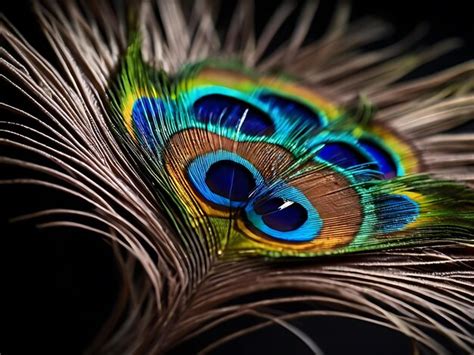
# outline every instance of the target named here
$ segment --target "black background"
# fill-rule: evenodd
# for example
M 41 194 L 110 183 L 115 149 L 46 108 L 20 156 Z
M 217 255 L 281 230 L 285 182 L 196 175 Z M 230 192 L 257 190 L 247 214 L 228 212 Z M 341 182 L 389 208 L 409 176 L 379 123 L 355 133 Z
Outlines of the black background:
M 111 310 L 118 287 L 118 278 L 112 254 L 108 245 L 97 236 L 68 229 L 54 230 L 39 230 L 29 223 L 8 224 L 8 218 L 47 207 L 65 205 L 64 196 L 47 190 L 27 186 L 15 187 L 0 186 L 0 206 L 3 210 L 0 222 L 0 353 L 4 355 L 25 354 L 79 354 L 96 333 Z M 466 42 L 464 47 L 419 70 L 415 74 L 425 74 L 474 57 L 474 26 L 470 1 L 353 1 L 353 18 L 359 18 L 364 15 L 376 15 L 394 24 L 398 31 L 395 39 L 407 33 L 419 23 L 426 22 L 430 24 L 431 31 L 423 42 L 427 45 L 441 39 L 453 36 L 461 37 Z M 411 343 L 403 336 L 391 331 L 356 321 L 328 319 L 302 320 L 294 322 L 315 340 L 327 354 L 408 354 L 411 350 Z M 237 354 L 304 354 L 308 353 L 300 341 L 275 326 L 233 342 L 216 353 Z M 49 48 L 38 27 L 29 0 L 1 1 L 2 12 L 42 53 L 51 56 Z M 317 34 L 328 20 L 333 7 L 332 1 L 323 1 L 312 32 Z M 270 14 L 275 2 L 258 1 L 257 16 L 260 22 Z M 197 345 L 207 343 L 208 337 L 203 337 L 178 349 L 177 353 L 194 353 Z M 0 178 L 17 176 L 23 172 L 0 166 Z

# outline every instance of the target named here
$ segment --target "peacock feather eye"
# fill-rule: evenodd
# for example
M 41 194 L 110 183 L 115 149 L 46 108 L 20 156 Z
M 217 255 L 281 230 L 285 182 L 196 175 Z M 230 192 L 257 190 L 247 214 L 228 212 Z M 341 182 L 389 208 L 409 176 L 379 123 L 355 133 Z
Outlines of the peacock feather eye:
M 214 94 L 201 97 L 193 104 L 193 107 L 196 119 L 200 122 L 233 129 L 250 136 L 270 136 L 275 132 L 275 128 L 272 119 L 263 111 L 251 104 L 232 97 L 220 94 Z
M 379 229 L 384 233 L 391 233 L 403 230 L 407 225 L 415 221 L 419 215 L 420 209 L 419 204 L 407 196 L 397 195 L 384 195 L 379 198 L 377 202 L 377 213 L 379 217 Z
M 296 242 L 308 242 L 313 240 L 317 237 L 323 223 L 316 209 L 301 191 L 291 186 L 279 186 L 278 191 L 272 193 L 268 196 L 262 196 L 258 197 L 247 206 L 245 210 L 245 217 L 247 221 L 247 227 L 254 230 L 255 233 L 260 235 L 264 238 L 268 238 L 273 240 L 293 243 Z
M 322 114 L 311 109 L 305 105 L 293 99 L 283 97 L 273 93 L 264 92 L 264 93 L 258 95 L 258 99 L 269 106 L 269 110 L 277 116 L 284 115 L 287 119 L 300 121 L 312 126 L 314 130 L 325 126 L 326 120 Z
M 282 232 L 288 232 L 298 230 L 305 223 L 308 218 L 308 212 L 305 207 L 298 203 L 293 201 L 285 200 L 281 198 L 277 198 L 270 201 L 270 203 L 279 204 L 278 208 L 263 214 L 256 209 L 256 213 L 260 214 L 265 225 L 275 230 Z
M 308 213 L 305 207 L 297 202 L 283 199 L 282 197 L 274 197 L 267 199 L 261 199 L 254 204 L 255 213 L 261 216 L 264 223 L 272 229 L 284 232 L 293 231 L 302 226 L 308 218 Z
M 255 179 L 247 168 L 241 164 L 235 162 L 231 160 L 220 160 L 210 166 L 206 173 L 205 183 L 209 188 L 214 193 L 227 198 L 231 201 L 243 202 L 247 201 L 251 193 L 256 187 Z
M 363 152 L 360 151 L 356 145 L 351 145 L 346 143 L 340 142 L 331 142 L 324 144 L 322 148 L 317 152 L 316 156 L 319 158 L 343 168 L 347 169 L 352 167 L 356 167 L 374 165 L 372 160 Z
M 224 208 L 235 208 L 243 206 L 249 199 L 251 194 L 263 181 L 261 175 L 250 162 L 236 154 L 228 151 L 220 150 L 215 152 L 197 156 L 189 165 L 187 169 L 187 176 L 196 191 L 204 198 L 206 202 L 218 205 Z
M 379 170 L 383 175 L 385 179 L 389 179 L 401 174 L 401 167 L 398 166 L 389 150 L 385 148 L 378 144 L 373 140 L 365 138 L 359 139 L 359 144 L 364 150 L 377 164 Z

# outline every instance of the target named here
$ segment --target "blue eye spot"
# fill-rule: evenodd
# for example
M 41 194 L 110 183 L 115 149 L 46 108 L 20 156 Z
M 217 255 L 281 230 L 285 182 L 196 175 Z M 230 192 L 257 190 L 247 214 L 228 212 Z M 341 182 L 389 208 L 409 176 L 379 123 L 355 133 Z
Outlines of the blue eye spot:
M 260 215 L 264 215 L 277 211 L 280 206 L 284 203 L 284 199 L 278 197 L 276 198 L 266 198 L 268 199 L 263 198 L 256 201 L 254 205 L 254 209 L 256 213 Z
M 266 103 L 273 109 L 275 109 L 282 113 L 286 116 L 297 119 L 301 119 L 308 122 L 314 127 L 318 128 L 322 126 L 324 121 L 319 114 L 314 111 L 305 105 L 296 101 L 291 100 L 274 94 L 265 93 L 260 95 L 259 98 L 261 101 Z
M 153 136 L 153 132 L 157 125 L 164 117 L 166 108 L 162 100 L 155 98 L 145 97 L 138 99 L 134 102 L 132 110 L 132 120 L 134 127 L 136 131 L 140 136 L 142 138 L 150 142 Z
M 214 94 L 202 97 L 195 102 L 193 106 L 194 112 L 198 120 L 201 122 L 239 130 L 244 133 L 249 135 L 264 136 L 271 136 L 275 131 L 274 125 L 270 117 L 265 113 L 256 107 L 250 104 L 235 98 L 219 94 Z
M 250 198 L 250 194 L 255 190 L 257 186 L 262 186 L 264 183 L 262 176 L 252 163 L 233 152 L 223 150 L 220 150 L 197 156 L 187 167 L 187 178 L 195 191 L 199 194 L 201 198 L 217 207 L 222 209 L 239 208 L 246 206 Z
M 385 233 L 390 233 L 402 230 L 405 226 L 414 221 L 415 221 L 419 213 L 419 207 L 417 203 L 406 196 L 398 195 L 384 195 L 376 201 L 376 211 L 380 220 L 379 223 L 379 230 Z
M 362 147 L 377 163 L 379 167 L 379 170 L 383 173 L 385 178 L 389 179 L 397 176 L 397 165 L 391 156 L 386 150 L 379 146 L 374 142 L 370 140 L 365 139 L 361 139 L 359 142 Z
M 290 201 L 286 201 L 283 199 L 278 197 L 276 198 L 272 198 L 265 200 L 260 200 L 255 203 L 254 208 L 256 213 L 262 216 L 262 219 L 266 225 L 274 230 L 284 232 L 293 231 L 301 227 L 305 223 L 308 218 L 308 212 L 303 206 L 295 202 Z
M 317 153 L 317 157 L 339 166 L 343 168 L 348 168 L 360 165 L 365 164 L 371 163 L 366 157 L 348 144 L 340 143 L 326 143 Z
M 308 242 L 314 240 L 318 235 L 323 225 L 323 223 L 316 209 L 304 194 L 299 189 L 281 182 L 275 191 L 267 191 L 263 190 L 263 195 L 258 195 L 251 199 L 245 207 L 245 214 L 247 226 L 256 233 L 271 239 L 284 242 Z
M 251 173 L 247 168 L 240 164 L 230 160 L 221 160 L 211 165 L 206 174 L 205 182 L 211 191 L 218 195 L 228 198 L 229 200 L 243 202 L 247 201 L 251 192 L 255 189 L 256 185 L 255 179 Z

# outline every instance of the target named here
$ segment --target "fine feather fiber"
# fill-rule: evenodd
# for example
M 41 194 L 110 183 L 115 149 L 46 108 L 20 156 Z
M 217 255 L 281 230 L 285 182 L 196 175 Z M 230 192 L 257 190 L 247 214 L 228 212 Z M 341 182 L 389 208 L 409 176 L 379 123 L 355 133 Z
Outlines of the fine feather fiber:
M 395 44 L 369 49 L 388 35 L 391 26 L 374 18 L 350 22 L 350 4 L 340 2 L 325 33 L 316 40 L 308 40 L 312 22 L 317 20 L 318 1 L 282 2 L 257 32 L 252 1 L 239 0 L 223 26 L 219 14 L 226 2 L 199 0 L 194 2 L 160 0 L 131 2 L 87 1 L 33 1 L 35 13 L 55 57 L 47 60 L 3 16 L 1 24 L 1 53 L 2 81 L 29 104 L 17 104 L 1 99 L 0 145 L 23 154 L 0 154 L 0 165 L 35 172 L 34 178 L 0 178 L 0 185 L 38 185 L 83 203 L 84 209 L 51 204 L 49 210 L 26 211 L 12 222 L 32 221 L 40 228 L 74 228 L 108 240 L 122 272 L 121 290 L 111 316 L 85 352 L 89 354 L 168 354 L 203 334 L 221 328 L 220 336 L 196 349 L 196 354 L 218 353 L 221 345 L 275 324 L 303 341 L 309 352 L 321 354 L 318 344 L 295 325 L 295 319 L 310 317 L 340 317 L 364 321 L 400 332 L 413 340 L 415 353 L 473 353 L 474 285 L 474 133 L 445 133 L 450 129 L 472 121 L 474 114 L 474 63 L 469 61 L 422 78 L 405 79 L 410 72 L 461 45 L 453 38 L 426 48 L 413 47 L 423 35 L 422 27 Z M 232 175 L 227 201 L 216 192 L 229 165 Z M 238 175 L 252 176 L 247 194 L 236 196 L 247 180 L 234 187 Z M 253 318 L 252 325 L 234 329 L 225 326 L 239 318 Z M 287 38 L 274 44 L 280 29 L 289 24 L 293 27 Z M 274 201 L 279 205 L 269 212 L 260 212 Z M 212 166 L 218 178 L 209 183 Z M 289 220 L 300 223 L 290 231 Z M 274 215 L 286 211 L 278 221 Z M 319 121 L 306 119 L 316 115 Z

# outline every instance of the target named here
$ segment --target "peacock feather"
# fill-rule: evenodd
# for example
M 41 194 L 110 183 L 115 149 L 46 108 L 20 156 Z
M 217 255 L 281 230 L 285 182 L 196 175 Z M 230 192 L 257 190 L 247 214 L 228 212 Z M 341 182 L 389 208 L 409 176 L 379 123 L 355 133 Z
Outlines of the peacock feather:
M 400 331 L 437 354 L 449 352 L 432 332 L 442 335 L 461 352 L 472 352 L 472 249 L 474 240 L 473 135 L 442 133 L 474 118 L 474 67 L 471 61 L 425 78 L 402 80 L 413 69 L 453 48 L 457 44 L 450 40 L 417 52 L 405 52 L 417 34 L 385 49 L 359 50 L 386 35 L 386 25 L 374 20 L 348 24 L 349 5 L 341 4 L 328 31 L 320 40 L 303 45 L 318 3 L 310 1 L 303 6 L 292 36 L 283 45 L 268 53 L 269 42 L 296 7 L 294 3 L 283 2 L 257 37 L 252 27 L 253 2 L 239 0 L 225 35 L 216 26 L 216 8 L 201 0 L 192 4 L 158 0 L 156 4 L 146 1 L 131 5 L 56 3 L 34 4 L 40 23 L 59 61 L 54 67 L 21 37 L 6 20 L 1 31 L 8 48 L 1 53 L 5 80 L 33 102 L 33 111 L 3 103 L 2 107 L 25 118 L 23 122 L 3 121 L 1 143 L 32 153 L 31 161 L 2 156 L 0 162 L 40 172 L 50 178 L 5 180 L 1 183 L 38 184 L 62 191 L 87 202 L 89 210 L 55 209 L 29 214 L 27 218 L 50 218 L 41 227 L 67 226 L 92 231 L 111 241 L 124 275 L 122 297 L 113 316 L 88 352 L 106 354 L 145 354 L 165 352 L 198 335 L 235 318 L 250 315 L 262 320 L 257 326 L 229 334 L 201 349 L 203 353 L 217 349 L 220 344 L 274 322 L 291 330 L 290 322 L 295 317 L 336 315 L 368 321 Z M 283 315 L 272 314 L 268 307 L 304 302 L 307 309 Z M 263 291 L 297 289 L 299 296 L 267 296 Z M 54 168 L 33 160 L 37 155 L 50 161 Z M 318 348 L 303 337 L 313 351 Z M 244 298 L 253 293 L 257 299 Z
M 326 99 L 290 78 L 260 75 L 240 66 L 205 61 L 180 70 L 171 79 L 167 74 L 147 67 L 140 56 L 139 45 L 132 42 L 125 57 L 113 97 L 117 126 L 121 128 L 119 135 L 139 155 L 146 170 L 156 174 L 154 179 L 175 203 L 177 209 L 192 227 L 203 231 L 199 238 L 214 240 L 213 248 L 219 255 L 242 254 L 259 254 L 269 256 L 313 256 L 430 242 L 445 234 L 447 229 L 457 227 L 453 238 L 471 237 L 473 223 L 472 190 L 417 174 L 422 171 L 421 160 L 410 142 L 371 118 L 370 113 L 360 117 L 332 104 Z M 458 205 L 459 200 L 466 200 L 466 204 Z

